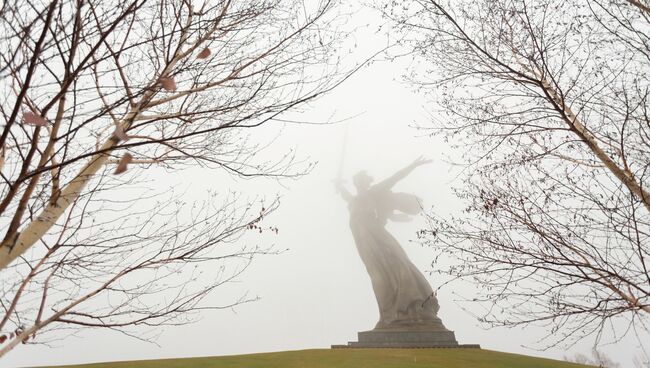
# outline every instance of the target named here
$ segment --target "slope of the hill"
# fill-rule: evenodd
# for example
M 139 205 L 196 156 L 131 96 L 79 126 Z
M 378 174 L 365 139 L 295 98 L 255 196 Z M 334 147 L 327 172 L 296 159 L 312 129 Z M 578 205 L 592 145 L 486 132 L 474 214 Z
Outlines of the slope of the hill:
M 577 368 L 586 366 L 559 361 L 479 349 L 333 349 L 307 350 L 228 356 L 138 361 L 112 362 L 67 366 L 69 368 L 198 368 L 387 368 L 531 368 Z

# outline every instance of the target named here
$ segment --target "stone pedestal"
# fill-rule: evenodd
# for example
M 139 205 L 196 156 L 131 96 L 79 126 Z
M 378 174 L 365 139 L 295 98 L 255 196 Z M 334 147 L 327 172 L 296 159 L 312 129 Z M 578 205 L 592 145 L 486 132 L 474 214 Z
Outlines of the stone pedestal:
M 358 333 L 358 341 L 350 342 L 346 345 L 332 345 L 332 348 L 481 348 L 476 344 L 460 344 L 456 341 L 454 332 L 446 330 L 439 331 L 413 330 L 371 330 Z

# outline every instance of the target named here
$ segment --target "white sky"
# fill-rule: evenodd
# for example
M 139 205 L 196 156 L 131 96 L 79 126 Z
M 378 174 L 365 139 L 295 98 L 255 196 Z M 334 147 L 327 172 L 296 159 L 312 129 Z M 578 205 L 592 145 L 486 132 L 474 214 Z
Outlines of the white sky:
M 347 223 L 348 215 L 346 205 L 335 193 L 331 181 L 338 173 L 345 123 L 325 126 L 286 125 L 272 152 L 279 155 L 294 146 L 300 155 L 319 163 L 309 176 L 296 181 L 248 180 L 225 178 L 219 173 L 194 169 L 166 175 L 159 188 L 176 184 L 192 189 L 186 200 L 200 199 L 207 189 L 239 190 L 251 196 L 260 193 L 271 199 L 281 194 L 281 206 L 265 223 L 279 228 L 279 235 L 246 236 L 246 240 L 275 245 L 276 249 L 289 249 L 281 254 L 258 258 L 238 282 L 227 286 L 214 295 L 212 301 L 225 303 L 246 292 L 260 296 L 261 300 L 229 310 L 204 313 L 201 322 L 191 325 L 164 329 L 157 342 L 159 346 L 142 342 L 111 331 L 90 330 L 56 343 L 54 347 L 22 345 L 3 359 L 3 366 L 30 366 L 125 360 L 224 355 L 312 348 L 324 348 L 356 339 L 356 332 L 373 328 L 379 316 L 368 276 L 358 255 Z M 408 59 L 397 62 L 378 62 L 362 70 L 332 94 L 318 101 L 303 117 L 315 121 L 327 120 L 333 113 L 338 118 L 357 116 L 348 121 L 348 142 L 343 171 L 346 178 L 362 168 L 379 180 L 408 164 L 420 154 L 435 160 L 432 164 L 419 168 L 394 189 L 423 197 L 425 207 L 434 206 L 439 214 L 453 213 L 463 206 L 452 194 L 450 187 L 463 184 L 455 176 L 459 173 L 444 160 L 444 154 L 455 154 L 440 140 L 428 137 L 410 126 L 415 123 L 426 125 L 429 111 L 434 110 L 423 97 L 415 94 L 398 81 L 408 65 Z M 545 331 L 535 330 L 481 329 L 472 315 L 462 311 L 452 291 L 471 296 L 472 288 L 464 284 L 461 288 L 448 286 L 439 294 L 440 316 L 447 327 L 455 332 L 459 343 L 477 343 L 486 349 L 557 358 L 577 352 L 589 353 L 591 343 L 585 342 L 567 351 L 563 348 L 541 351 L 526 349 Z M 389 225 L 389 229 L 400 242 L 416 265 L 423 271 L 429 270 L 433 255 L 430 250 L 408 242 L 423 225 L 422 218 L 412 222 Z M 365 12 L 351 18 L 351 24 L 361 26 L 355 38 L 359 46 L 354 57 L 360 59 L 385 45 L 384 37 L 372 35 L 378 21 Z M 630 364 L 635 348 L 634 338 L 603 348 L 614 360 Z M 440 280 L 426 276 L 435 289 Z M 271 135 L 278 131 L 273 127 L 262 132 Z

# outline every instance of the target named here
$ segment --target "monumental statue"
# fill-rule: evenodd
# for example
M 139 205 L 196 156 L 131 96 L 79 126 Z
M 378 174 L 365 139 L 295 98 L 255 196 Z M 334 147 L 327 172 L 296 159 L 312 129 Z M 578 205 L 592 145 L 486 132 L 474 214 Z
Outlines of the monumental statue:
M 411 261 L 399 243 L 385 228 L 387 221 L 409 221 L 411 215 L 419 214 L 421 207 L 419 199 L 411 194 L 392 192 L 393 186 L 408 175 L 416 168 L 431 161 L 419 158 L 412 163 L 381 182 L 373 184 L 373 178 L 363 171 L 353 175 L 353 183 L 356 188 L 356 196 L 347 191 L 340 180 L 336 182 L 337 190 L 348 204 L 350 215 L 349 223 L 358 252 L 368 272 L 379 309 L 379 320 L 373 330 L 359 333 L 359 341 L 332 347 L 450 347 L 459 346 L 452 331 L 447 330 L 437 315 L 439 305 L 431 287 L 423 275 Z

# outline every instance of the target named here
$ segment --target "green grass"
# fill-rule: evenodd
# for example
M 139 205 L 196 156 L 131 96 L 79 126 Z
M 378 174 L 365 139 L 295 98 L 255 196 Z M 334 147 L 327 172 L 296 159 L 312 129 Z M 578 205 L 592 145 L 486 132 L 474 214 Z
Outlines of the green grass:
M 333 349 L 308 350 L 228 356 L 194 358 L 102 363 L 68 366 L 76 368 L 210 368 L 417 368 L 481 368 L 485 367 L 498 368 L 577 368 L 586 366 L 560 361 L 479 349 Z

